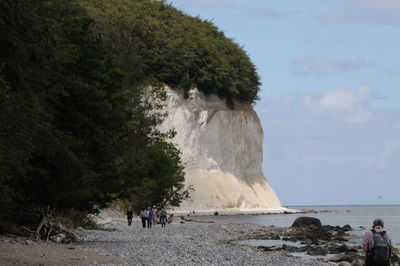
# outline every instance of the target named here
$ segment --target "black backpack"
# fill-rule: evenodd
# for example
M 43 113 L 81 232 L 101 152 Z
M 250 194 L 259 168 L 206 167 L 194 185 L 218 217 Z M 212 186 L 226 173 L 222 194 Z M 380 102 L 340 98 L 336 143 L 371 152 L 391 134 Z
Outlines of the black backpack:
M 387 263 L 390 259 L 391 254 L 391 250 L 390 245 L 388 240 L 385 236 L 386 231 L 379 232 L 379 233 L 374 230 L 371 230 L 373 234 L 373 240 L 372 247 L 370 251 L 370 258 L 373 262 L 378 263 Z

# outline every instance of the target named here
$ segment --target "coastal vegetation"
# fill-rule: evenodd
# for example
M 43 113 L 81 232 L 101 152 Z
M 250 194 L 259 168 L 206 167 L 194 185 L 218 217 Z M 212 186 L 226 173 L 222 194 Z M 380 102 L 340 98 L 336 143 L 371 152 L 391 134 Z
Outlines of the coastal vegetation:
M 96 23 L 94 28 L 95 32 L 104 34 L 106 41 L 120 59 L 120 67 L 126 70 L 131 82 L 141 82 L 145 79 L 151 78 L 175 88 L 180 88 L 186 91 L 195 86 L 206 94 L 214 93 L 225 99 L 232 105 L 236 101 L 247 103 L 254 103 L 257 99 L 260 83 L 256 68 L 242 48 L 214 25 L 211 21 L 203 20 L 198 17 L 192 17 L 178 10 L 164 1 L 136 0 L 86 0 L 81 4 L 86 7 L 91 17 L 95 19 Z
M 163 111 L 166 95 L 163 89 L 164 84 L 186 91 L 195 85 L 205 93 L 215 93 L 224 98 L 233 108 L 235 102 L 253 103 L 257 98 L 259 80 L 255 68 L 242 48 L 228 38 L 210 22 L 188 16 L 162 1 L 138 0 L 89 0 L 85 1 L 45 0 L 4 0 L 0 5 L 0 221 L 22 225 L 28 230 L 38 233 L 44 217 L 69 217 L 70 222 L 89 213 L 94 213 L 116 199 L 127 202 L 137 210 L 149 206 L 160 208 L 179 205 L 183 199 L 189 197 L 190 188 L 184 186 L 184 169 L 179 150 L 169 141 L 174 135 L 175 131 L 161 132 L 157 129 L 167 114 Z

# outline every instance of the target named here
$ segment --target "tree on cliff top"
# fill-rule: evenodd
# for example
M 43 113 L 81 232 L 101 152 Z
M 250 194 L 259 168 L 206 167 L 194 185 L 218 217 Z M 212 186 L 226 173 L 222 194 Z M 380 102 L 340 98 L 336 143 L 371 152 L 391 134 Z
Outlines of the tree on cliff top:
M 144 0 L 86 0 L 81 3 L 89 10 L 89 14 L 96 20 L 95 30 L 104 34 L 106 42 L 113 49 L 120 59 L 120 67 L 128 72 L 130 82 L 140 82 L 148 78 L 153 78 L 172 87 L 183 89 L 187 92 L 192 86 L 196 86 L 206 94 L 213 93 L 217 94 L 222 98 L 226 98 L 228 102 L 239 101 L 245 103 L 254 103 L 257 99 L 260 83 L 256 68 L 242 48 L 209 21 L 204 21 L 197 17 L 191 17 L 176 9 L 164 1 Z

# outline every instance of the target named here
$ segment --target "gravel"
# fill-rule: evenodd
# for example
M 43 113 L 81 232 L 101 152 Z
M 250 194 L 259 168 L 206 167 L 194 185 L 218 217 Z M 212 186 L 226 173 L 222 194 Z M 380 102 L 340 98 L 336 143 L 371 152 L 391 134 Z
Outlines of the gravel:
M 230 241 L 261 230 L 267 230 L 267 227 L 251 224 L 206 223 L 202 222 L 174 222 L 163 228 L 157 224 L 150 229 L 142 228 L 140 220 L 134 220 L 132 226 L 128 226 L 126 221 L 121 219 L 113 219 L 103 226 L 111 230 L 107 231 L 91 230 L 80 230 L 76 232 L 82 248 L 94 251 L 101 255 L 130 259 L 135 261 L 137 265 L 275 265 L 305 265 L 310 266 L 319 265 L 335 265 L 309 258 L 288 256 L 282 253 L 261 251 L 250 247 L 237 246 L 229 243 Z

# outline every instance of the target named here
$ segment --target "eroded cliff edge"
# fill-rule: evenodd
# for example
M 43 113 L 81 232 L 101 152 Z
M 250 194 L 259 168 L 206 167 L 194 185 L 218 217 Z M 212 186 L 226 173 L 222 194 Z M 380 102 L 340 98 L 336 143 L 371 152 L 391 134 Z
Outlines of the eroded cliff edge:
M 189 90 L 189 96 L 186 100 L 181 92 L 166 88 L 168 96 L 167 104 L 168 116 L 161 127 L 165 130 L 175 128 L 177 134 L 173 140 L 179 147 L 182 152 L 182 157 L 185 167 L 187 185 L 193 185 L 195 190 L 191 194 L 191 198 L 181 205 L 180 210 L 186 211 L 193 210 L 199 211 L 220 210 L 245 211 L 252 210 L 278 209 L 282 208 L 279 200 L 262 173 L 262 149 L 263 133 L 258 116 L 250 105 L 236 106 L 235 110 L 229 109 L 223 100 L 213 95 L 207 97 L 196 89 Z

